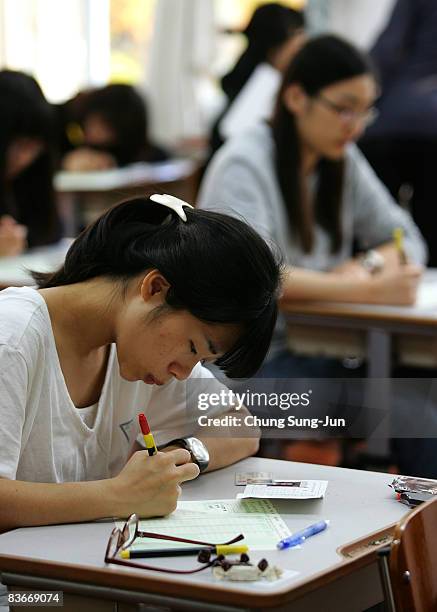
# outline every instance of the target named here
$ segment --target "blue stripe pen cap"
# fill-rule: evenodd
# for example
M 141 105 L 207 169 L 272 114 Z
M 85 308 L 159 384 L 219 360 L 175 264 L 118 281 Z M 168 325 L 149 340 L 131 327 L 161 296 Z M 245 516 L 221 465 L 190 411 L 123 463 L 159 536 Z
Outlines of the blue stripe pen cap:
M 309 526 L 302 530 L 297 532 L 286 538 L 279 541 L 277 545 L 277 549 L 284 549 L 292 547 L 297 546 L 304 543 L 306 539 L 323 531 L 327 528 L 329 524 L 329 520 L 323 520 Z

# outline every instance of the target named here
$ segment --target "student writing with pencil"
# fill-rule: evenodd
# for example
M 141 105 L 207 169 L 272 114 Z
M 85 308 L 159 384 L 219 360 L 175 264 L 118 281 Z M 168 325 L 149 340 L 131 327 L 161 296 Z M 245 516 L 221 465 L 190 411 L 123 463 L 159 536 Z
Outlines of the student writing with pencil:
M 199 206 L 204 209 L 220 211 L 245 220 L 271 243 L 277 245 L 289 267 L 284 283 L 281 304 L 285 310 L 297 301 L 327 301 L 375 304 L 414 305 L 427 253 L 425 244 L 410 215 L 397 205 L 354 144 L 375 116 L 374 104 L 378 94 L 378 86 L 368 58 L 346 41 L 332 34 L 309 39 L 294 56 L 285 72 L 271 121 L 260 123 L 231 139 L 217 152 L 205 174 L 199 196 Z M 291 377 L 346 378 L 359 373 L 349 368 L 351 361 L 327 356 L 305 354 L 297 341 L 290 350 L 285 319 L 280 316 L 268 357 L 258 376 L 283 380 Z M 393 240 L 393 229 L 402 228 L 404 235 L 403 248 L 409 262 L 401 267 L 398 250 Z M 417 474 L 412 463 L 410 473 Z
M 203 468 L 216 469 L 254 453 L 258 445 L 257 437 L 212 437 L 209 428 L 197 439 L 189 435 L 195 431 L 198 412 L 193 404 L 199 387 L 218 393 L 223 387 L 201 363 L 214 361 L 231 377 L 246 377 L 256 371 L 265 356 L 276 319 L 279 266 L 265 242 L 246 224 L 225 215 L 196 210 L 172 196 L 157 195 L 127 201 L 114 207 L 81 234 L 68 251 L 64 265 L 55 273 L 33 274 L 38 288 L 10 288 L 0 293 L 0 496 L 8 502 L 0 504 L 0 529 L 130 515 L 153 516 L 169 514 L 175 507 L 182 482 L 195 478 Z M 139 411 L 146 414 L 158 446 L 171 443 L 171 450 L 149 454 L 148 450 L 136 450 Z M 220 406 L 215 410 L 232 412 L 232 408 Z
M 373 105 L 378 94 L 378 87 L 368 58 L 347 42 L 333 35 L 324 35 L 309 40 L 292 59 L 284 75 L 271 122 L 262 122 L 226 143 L 216 154 L 206 172 L 199 196 L 199 207 L 224 212 L 245 220 L 270 242 L 279 246 L 289 268 L 280 302 L 286 307 L 297 300 L 333 301 L 405 305 L 414 303 L 426 256 L 426 246 L 411 217 L 396 204 L 354 144 L 375 115 Z M 347 369 L 326 359 L 315 375 L 308 358 L 292 353 L 287 347 L 285 321 L 279 320 L 269 357 L 261 373 L 271 377 L 306 376 L 311 369 L 314 376 L 347 376 Z M 403 248 L 409 264 L 400 267 L 399 252 L 393 239 L 394 228 L 402 228 L 404 236 Z

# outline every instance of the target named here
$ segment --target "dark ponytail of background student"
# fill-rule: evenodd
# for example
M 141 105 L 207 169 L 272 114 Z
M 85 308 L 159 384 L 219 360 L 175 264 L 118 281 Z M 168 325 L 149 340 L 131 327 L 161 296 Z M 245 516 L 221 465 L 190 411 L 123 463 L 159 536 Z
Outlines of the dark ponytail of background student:
M 257 67 L 264 62 L 275 66 L 277 59 L 291 39 L 302 33 L 304 26 L 304 13 L 278 3 L 272 2 L 258 7 L 254 12 L 248 24 L 242 33 L 247 40 L 247 46 L 232 69 L 221 78 L 221 85 L 226 98 L 225 107 L 216 120 L 211 131 L 209 160 L 224 142 L 223 136 L 220 132 L 220 124 L 235 99 L 244 87 Z
M 304 18 L 303 13 L 277 3 L 268 3 L 257 8 L 253 14 L 248 24 L 242 33 L 247 38 L 247 46 L 232 70 L 222 77 L 221 84 L 229 102 L 233 101 L 247 81 L 256 67 L 262 62 L 270 61 L 272 53 L 291 37 L 295 31 L 304 28 Z

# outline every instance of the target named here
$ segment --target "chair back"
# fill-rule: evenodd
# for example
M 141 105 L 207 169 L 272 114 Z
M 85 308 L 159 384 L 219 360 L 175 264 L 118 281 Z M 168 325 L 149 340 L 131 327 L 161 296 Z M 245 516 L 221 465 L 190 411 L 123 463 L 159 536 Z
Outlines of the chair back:
M 390 553 L 389 564 L 391 584 L 397 612 L 428 612 L 437 611 L 437 497 L 420 505 L 405 516 L 396 526 Z

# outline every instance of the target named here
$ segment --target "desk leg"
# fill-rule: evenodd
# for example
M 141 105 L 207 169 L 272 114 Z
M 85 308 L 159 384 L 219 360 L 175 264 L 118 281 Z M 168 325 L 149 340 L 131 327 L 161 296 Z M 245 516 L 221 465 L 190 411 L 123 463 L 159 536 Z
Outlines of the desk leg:
M 391 352 L 391 337 L 390 333 L 381 329 L 375 328 L 368 331 L 367 340 L 368 376 L 368 399 L 366 404 L 372 407 L 382 408 L 385 413 L 385 417 L 377 428 L 368 439 L 367 444 L 368 454 L 379 457 L 389 457 L 390 419 L 389 405 L 390 401 Z

